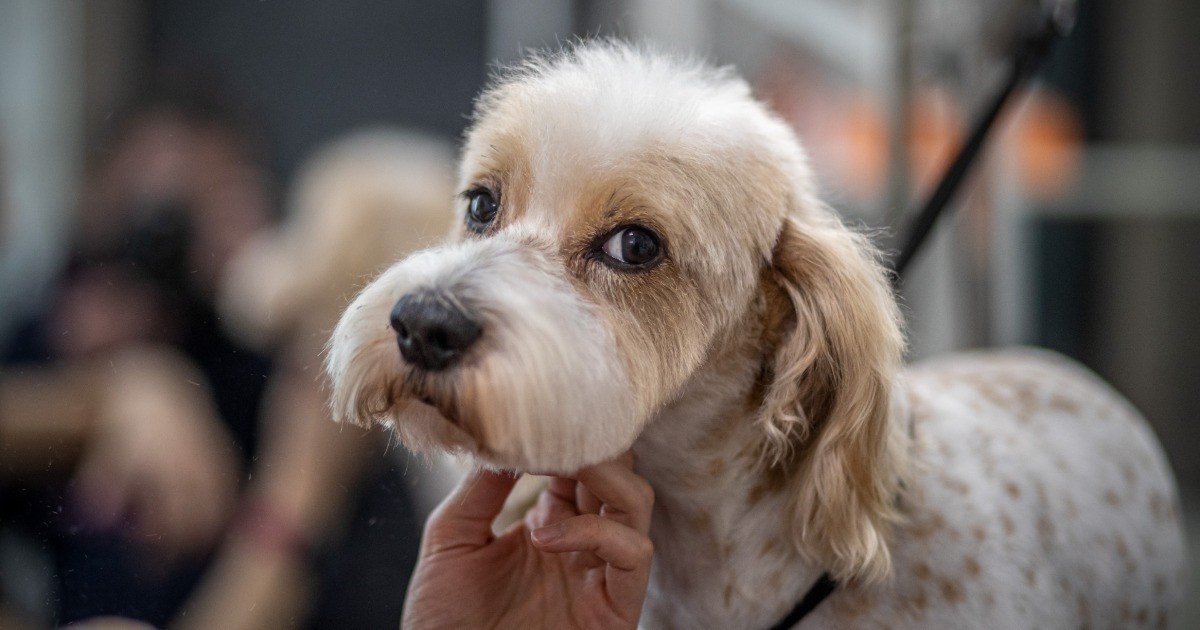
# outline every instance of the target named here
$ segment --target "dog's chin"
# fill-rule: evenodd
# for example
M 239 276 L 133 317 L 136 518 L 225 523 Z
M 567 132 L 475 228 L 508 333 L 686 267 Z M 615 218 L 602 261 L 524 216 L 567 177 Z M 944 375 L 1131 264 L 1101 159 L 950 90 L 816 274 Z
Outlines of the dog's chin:
M 394 430 L 401 443 L 411 451 L 431 456 L 443 452 L 455 454 L 476 454 L 480 449 L 477 438 L 461 427 L 456 420 L 449 419 L 444 411 L 430 401 L 410 398 L 396 405 L 396 409 L 384 419 L 380 420 L 381 424 Z
M 629 448 L 619 448 L 602 456 L 583 458 L 570 462 L 565 462 L 560 458 L 544 458 L 516 453 L 507 453 L 493 450 L 484 445 L 480 445 L 477 450 L 470 452 L 471 457 L 477 464 L 490 469 L 509 471 L 517 473 L 549 476 L 558 475 L 572 475 L 581 469 L 615 458 Z
M 488 438 L 497 434 L 497 426 L 502 424 L 502 420 L 478 414 L 465 415 L 463 406 L 441 401 L 426 394 L 399 402 L 381 423 L 393 429 L 401 443 L 409 450 L 428 456 L 444 453 L 469 456 L 478 465 L 491 469 L 538 474 L 573 473 L 582 468 L 611 459 L 628 449 L 637 435 L 630 436 L 627 442 L 612 443 L 606 448 L 597 448 L 597 444 L 587 444 L 588 448 L 565 444 L 575 436 L 565 435 L 553 436 L 564 442 L 560 447 L 548 448 L 546 435 L 532 444 L 520 440 Z
M 560 459 L 544 459 L 494 451 L 481 444 L 476 450 L 448 449 L 448 452 L 460 454 L 465 452 L 479 466 L 490 469 L 508 471 L 516 473 L 548 476 L 561 475 L 573 475 L 581 469 L 612 459 L 627 449 L 619 449 L 607 456 L 593 459 L 589 458 L 582 459 L 575 463 L 565 463 Z

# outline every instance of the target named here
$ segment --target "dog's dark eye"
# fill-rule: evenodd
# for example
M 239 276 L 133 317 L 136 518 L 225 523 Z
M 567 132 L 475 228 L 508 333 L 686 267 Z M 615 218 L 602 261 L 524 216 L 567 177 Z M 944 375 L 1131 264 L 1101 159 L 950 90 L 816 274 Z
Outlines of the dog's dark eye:
M 468 200 L 467 217 L 468 225 L 474 229 L 482 229 L 492 222 L 497 214 L 498 204 L 490 193 L 485 190 L 478 190 L 469 193 Z
M 617 230 L 611 234 L 603 244 L 602 251 L 607 257 L 626 266 L 641 267 L 655 262 L 659 259 L 661 250 L 658 238 L 653 232 L 641 227 L 626 227 Z

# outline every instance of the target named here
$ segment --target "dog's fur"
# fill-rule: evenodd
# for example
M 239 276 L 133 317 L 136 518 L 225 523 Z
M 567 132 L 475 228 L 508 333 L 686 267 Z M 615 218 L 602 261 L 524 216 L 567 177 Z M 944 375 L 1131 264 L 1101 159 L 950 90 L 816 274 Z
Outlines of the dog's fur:
M 487 465 L 527 471 L 569 471 L 635 448 L 638 470 L 657 491 L 652 536 L 657 552 L 644 621 L 653 627 L 767 627 L 785 615 L 824 570 L 841 580 L 841 587 L 804 623 L 932 627 L 1055 627 L 1160 622 L 1180 592 L 1183 550 L 1174 484 L 1159 447 L 1137 412 L 1098 380 L 1061 358 L 1033 351 L 964 356 L 901 371 L 903 340 L 897 307 L 875 249 L 817 201 L 805 157 L 789 128 L 753 99 L 746 84 L 730 74 L 620 45 L 600 42 L 531 61 L 504 76 L 480 98 L 461 164 L 460 191 L 485 186 L 500 200 L 497 218 L 482 235 L 458 228 L 453 243 L 414 255 L 383 273 L 351 304 L 334 332 L 327 366 L 334 382 L 332 406 L 339 418 L 393 424 L 406 446 L 467 451 Z M 444 372 L 423 372 L 402 361 L 387 316 L 399 297 L 416 288 L 434 288 L 482 320 L 485 333 L 459 364 Z M 651 226 L 661 237 L 666 256 L 649 270 L 623 271 L 602 263 L 597 243 L 613 229 L 632 224 Z

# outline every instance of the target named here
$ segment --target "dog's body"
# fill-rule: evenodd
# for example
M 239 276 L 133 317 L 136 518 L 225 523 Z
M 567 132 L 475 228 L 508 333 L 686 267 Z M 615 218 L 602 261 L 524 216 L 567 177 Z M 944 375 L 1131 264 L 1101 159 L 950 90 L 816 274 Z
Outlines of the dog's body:
M 909 432 L 910 476 L 898 499 L 903 520 L 891 537 L 893 576 L 880 584 L 843 584 L 799 627 L 1034 628 L 1163 626 L 1172 605 L 1182 594 L 1183 549 L 1173 482 L 1159 447 L 1142 419 L 1121 397 L 1085 370 L 1049 352 L 1028 350 L 951 356 L 906 370 L 899 387 L 901 401 L 894 419 Z M 653 529 L 657 559 L 646 623 L 650 627 L 766 628 L 785 616 L 826 569 L 788 546 L 787 497 L 761 476 L 748 474 L 744 452 L 757 438 L 750 417 L 737 422 L 705 412 L 715 402 L 701 394 L 681 403 L 651 425 L 635 446 L 641 471 L 657 490 Z M 697 445 L 680 458 L 680 443 Z
M 746 84 L 728 74 L 610 44 L 597 44 L 526 65 L 483 95 L 465 148 L 460 183 L 466 208 L 458 242 L 411 256 L 382 274 L 350 305 L 334 333 L 328 362 L 335 414 L 362 422 L 392 422 L 404 444 L 419 450 L 460 450 L 491 466 L 528 471 L 572 471 L 634 448 L 640 472 L 656 490 L 654 574 L 643 620 L 652 627 L 769 627 L 784 616 L 823 572 L 838 578 L 840 587 L 803 624 L 849 622 L 890 626 L 1022 627 L 1157 621 L 1178 595 L 1183 553 L 1173 481 L 1142 419 L 1108 389 L 1061 360 L 1027 355 L 979 356 L 902 371 L 899 312 L 874 249 L 815 199 L 805 158 L 789 129 L 750 97 Z

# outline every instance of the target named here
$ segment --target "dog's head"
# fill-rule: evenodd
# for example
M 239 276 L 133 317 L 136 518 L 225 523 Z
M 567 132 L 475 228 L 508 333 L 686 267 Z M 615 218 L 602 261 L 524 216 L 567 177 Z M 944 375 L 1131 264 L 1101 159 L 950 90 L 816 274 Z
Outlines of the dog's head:
M 362 422 L 391 421 L 409 447 L 465 449 L 493 466 L 538 471 L 568 471 L 612 457 L 630 447 L 649 421 L 679 397 L 692 377 L 736 342 L 759 348 L 758 383 L 752 398 L 768 465 L 797 468 L 796 535 L 837 549 L 858 572 L 871 572 L 892 480 L 884 480 L 888 394 L 902 345 L 895 305 L 873 248 L 816 201 L 805 156 L 788 127 L 753 99 L 746 83 L 730 74 L 609 43 L 582 45 L 555 57 L 534 60 L 506 75 L 479 99 L 460 171 L 459 224 L 452 243 L 416 254 L 385 271 L 350 305 L 334 333 L 328 359 L 335 414 Z

